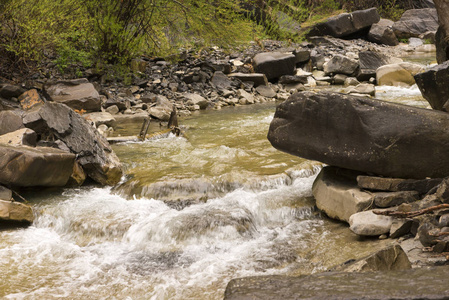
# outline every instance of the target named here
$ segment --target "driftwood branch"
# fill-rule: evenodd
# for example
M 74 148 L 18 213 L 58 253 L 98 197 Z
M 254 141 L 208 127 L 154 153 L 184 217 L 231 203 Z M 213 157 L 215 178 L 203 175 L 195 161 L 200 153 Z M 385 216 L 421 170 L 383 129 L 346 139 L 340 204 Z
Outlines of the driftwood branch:
M 449 208 L 449 204 L 442 204 L 434 206 L 433 206 L 423 209 L 415 211 L 409 212 L 405 212 L 389 210 L 380 211 L 378 210 L 373 211 L 374 214 L 381 215 L 392 216 L 400 218 L 409 218 L 414 217 L 428 213 L 433 211 L 442 209 L 447 208 Z

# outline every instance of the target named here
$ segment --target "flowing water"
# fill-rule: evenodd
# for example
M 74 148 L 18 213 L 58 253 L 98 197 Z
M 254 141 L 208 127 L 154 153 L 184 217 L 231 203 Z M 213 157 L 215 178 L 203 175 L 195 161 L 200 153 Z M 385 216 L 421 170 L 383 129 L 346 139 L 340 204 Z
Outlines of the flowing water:
M 141 142 L 114 145 L 114 149 L 126 167 L 126 173 L 121 184 L 113 189 L 90 186 L 77 189 L 47 190 L 26 195 L 34 207 L 36 219 L 32 226 L 22 229 L 4 229 L 0 231 L 0 298 L 15 299 L 221 299 L 227 283 L 230 279 L 243 276 L 277 274 L 297 275 L 316 273 L 350 259 L 365 256 L 375 249 L 383 247 L 391 241 L 361 240 L 348 231 L 347 225 L 329 220 L 315 210 L 310 186 L 322 165 L 285 154 L 273 149 L 265 137 L 276 106 L 270 103 L 198 113 L 181 122 L 187 132 L 185 137 L 172 136 Z M 416 97 L 417 87 L 410 89 L 385 90 L 385 95 L 394 94 L 395 101 L 425 103 Z M 137 133 L 141 124 L 128 124 L 117 131 L 124 135 Z

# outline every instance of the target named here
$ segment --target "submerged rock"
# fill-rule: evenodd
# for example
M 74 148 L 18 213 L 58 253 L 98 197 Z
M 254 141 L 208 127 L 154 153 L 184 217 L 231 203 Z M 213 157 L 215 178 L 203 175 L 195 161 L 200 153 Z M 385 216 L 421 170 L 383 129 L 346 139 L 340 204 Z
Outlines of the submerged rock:
M 267 137 L 274 147 L 290 154 L 344 168 L 390 177 L 409 178 L 444 177 L 449 175 L 449 157 L 446 152 L 449 144 L 449 134 L 446 129 L 449 125 L 449 114 L 437 111 L 401 105 L 378 100 L 335 93 L 325 93 L 300 92 L 293 95 L 278 106 Z

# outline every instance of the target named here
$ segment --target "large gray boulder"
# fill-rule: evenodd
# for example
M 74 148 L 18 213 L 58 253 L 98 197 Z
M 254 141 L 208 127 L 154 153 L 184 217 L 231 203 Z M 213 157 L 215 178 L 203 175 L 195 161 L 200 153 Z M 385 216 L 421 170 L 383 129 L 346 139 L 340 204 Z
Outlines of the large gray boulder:
M 38 147 L 34 148 L 25 146 L 11 146 L 0 143 L 0 184 L 17 187 L 54 186 L 65 186 L 72 172 L 75 159 L 75 154 L 66 152 L 57 149 L 46 147 Z
M 399 44 L 399 42 L 392 28 L 394 22 L 390 20 L 386 19 L 381 19 L 379 22 L 372 25 L 368 34 L 368 40 L 379 44 L 383 44 L 391 46 L 395 46 Z
M 329 18 L 327 21 L 318 24 L 313 27 L 308 34 L 308 36 L 321 36 L 328 35 L 339 38 L 346 37 L 360 33 L 367 33 L 363 31 L 369 30 L 370 26 L 375 23 L 379 22 L 380 18 L 376 8 L 374 7 L 369 9 L 355 11 L 351 13 L 344 13 L 334 17 Z
M 254 71 L 258 73 L 263 73 L 268 80 L 273 80 L 278 78 L 284 75 L 294 75 L 296 66 L 296 56 L 291 53 L 273 52 L 265 52 L 254 55 L 253 62 Z
M 255 87 L 257 87 L 261 85 L 268 85 L 268 81 L 266 75 L 261 73 L 243 73 L 237 72 L 239 73 L 232 73 L 228 75 L 231 78 L 235 78 L 243 82 L 253 82 Z
M 323 168 L 315 180 L 313 184 L 312 192 L 316 202 L 317 207 L 324 212 L 331 218 L 343 221 L 348 222 L 351 215 L 366 210 L 372 203 L 372 194 L 361 190 L 357 185 L 356 178 L 360 173 L 348 170 L 328 166 Z
M 438 27 L 438 18 L 436 9 L 432 8 L 425 8 L 421 9 L 414 9 L 405 11 L 401 17 L 399 21 L 395 22 L 392 28 L 395 34 L 398 38 L 402 38 L 419 37 L 420 35 L 430 31 L 437 31 Z
M 433 109 L 449 112 L 449 61 L 446 62 L 431 68 L 424 72 L 418 74 L 414 76 L 416 82 L 424 98 L 429 102 Z
M 88 111 L 86 112 L 100 111 L 101 107 L 101 99 L 99 94 L 92 84 L 87 79 L 83 78 L 84 79 L 66 80 L 54 82 L 50 82 L 44 85 L 44 94 L 49 100 L 65 104 L 73 109 Z
M 49 142 L 54 141 L 64 148 L 77 155 L 77 161 L 82 167 L 88 176 L 99 183 L 104 184 L 113 185 L 119 182 L 122 174 L 122 168 L 119 160 L 107 141 L 93 126 L 81 116 L 66 105 L 54 102 L 48 102 L 37 109 L 29 111 L 24 115 L 23 121 L 25 126 L 34 130 L 43 139 Z
M 274 147 L 290 154 L 340 167 L 389 177 L 408 178 L 445 177 L 449 175 L 449 157 L 448 153 L 449 137 L 449 114 L 438 111 L 406 106 L 378 100 L 336 93 L 325 93 L 301 92 L 293 95 L 278 106 L 267 137 Z

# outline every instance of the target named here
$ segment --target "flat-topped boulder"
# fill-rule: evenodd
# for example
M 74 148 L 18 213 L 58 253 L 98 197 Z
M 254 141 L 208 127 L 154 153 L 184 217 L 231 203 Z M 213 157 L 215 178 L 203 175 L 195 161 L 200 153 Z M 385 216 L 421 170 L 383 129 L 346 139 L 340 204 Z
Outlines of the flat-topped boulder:
M 72 173 L 75 159 L 75 154 L 62 151 L 54 148 L 44 147 L 12 146 L 0 144 L 0 176 L 0 184 L 17 187 L 56 186 L 65 186 Z
M 278 106 L 267 137 L 274 147 L 285 152 L 308 159 L 320 161 L 329 165 L 390 177 L 407 178 L 445 177 L 449 175 L 449 157 L 448 153 L 449 137 L 449 114 L 443 112 L 402 105 L 369 98 L 326 92 L 315 93 L 311 92 L 301 92 L 292 95 L 289 99 Z
M 296 56 L 291 53 L 275 52 L 265 52 L 254 55 L 253 62 L 254 71 L 258 73 L 264 73 L 268 80 L 273 80 L 278 78 L 284 75 L 294 75 L 296 66 Z
M 228 75 L 230 78 L 234 78 L 238 79 L 243 82 L 253 82 L 255 87 L 257 87 L 261 85 L 268 85 L 268 81 L 266 76 L 262 73 L 244 73 L 239 72 L 235 73 L 232 73 Z
M 351 13 L 345 13 L 329 18 L 325 22 L 317 24 L 312 28 L 308 34 L 308 36 L 321 36 L 328 35 L 339 38 L 351 36 L 369 29 L 372 24 L 376 23 L 381 19 L 377 11 L 377 8 L 374 7 L 369 9 L 355 11 Z
M 65 104 L 73 109 L 88 111 L 86 112 L 100 111 L 101 107 L 101 100 L 99 94 L 92 84 L 87 79 L 83 78 L 84 79 L 66 80 L 46 83 L 44 86 L 44 93 L 49 100 Z

